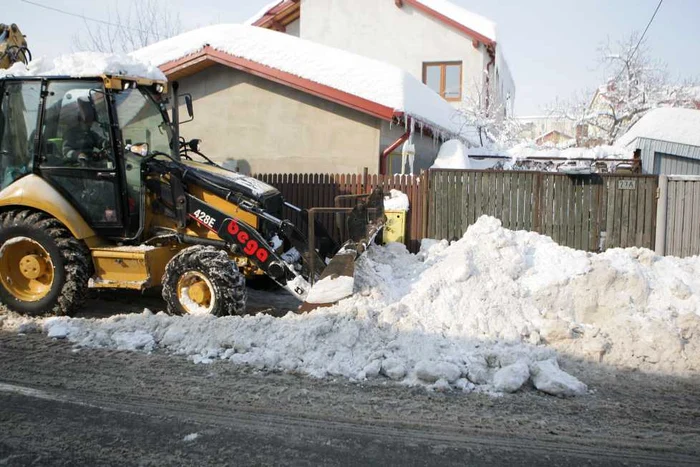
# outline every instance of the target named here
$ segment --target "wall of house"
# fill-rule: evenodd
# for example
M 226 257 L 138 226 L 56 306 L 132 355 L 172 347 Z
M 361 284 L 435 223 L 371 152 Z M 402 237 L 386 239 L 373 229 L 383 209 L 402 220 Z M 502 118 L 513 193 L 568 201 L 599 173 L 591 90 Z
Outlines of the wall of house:
M 441 141 L 435 140 L 432 136 L 422 135 L 417 132 L 413 136 L 413 141 L 416 151 L 416 155 L 414 160 L 413 173 L 418 175 L 421 170 L 426 170 L 432 165 L 439 151 Z M 382 122 L 381 129 L 381 138 L 380 145 L 382 151 L 400 138 L 407 131 L 402 125 L 392 125 L 388 122 Z M 389 157 L 390 160 L 387 165 L 388 173 L 401 173 L 401 162 L 402 146 L 399 146 Z M 411 173 L 409 164 L 407 162 L 404 173 Z
M 371 173 L 377 173 L 381 123 L 378 119 L 271 81 L 220 65 L 215 65 L 196 74 L 179 80 L 181 93 L 189 93 L 193 96 L 195 120 L 181 126 L 181 133 L 186 139 L 202 138 L 203 153 L 229 168 L 237 168 L 244 173 L 296 172 L 333 173 L 359 173 L 367 166 Z M 187 115 L 183 107 L 180 115 Z
M 294 21 L 285 26 L 285 33 L 296 37 L 300 37 L 301 29 L 301 23 L 300 19 L 298 19 Z
M 483 45 L 474 48 L 470 37 L 405 4 L 399 9 L 392 0 L 301 0 L 301 38 L 310 40 L 393 64 L 407 71 L 421 81 L 424 62 L 447 61 L 463 61 L 463 79 L 462 94 L 472 98 L 478 97 L 474 89 L 484 89 L 484 70 L 490 59 Z

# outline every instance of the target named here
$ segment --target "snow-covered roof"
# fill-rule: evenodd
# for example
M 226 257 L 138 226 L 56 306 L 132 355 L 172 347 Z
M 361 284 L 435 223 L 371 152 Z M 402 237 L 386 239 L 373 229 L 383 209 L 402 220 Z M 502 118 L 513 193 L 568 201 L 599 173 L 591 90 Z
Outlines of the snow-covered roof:
M 488 19 L 459 6 L 447 0 L 417 0 L 418 2 L 435 11 L 484 36 L 492 41 L 496 41 L 496 24 Z
M 128 55 L 112 54 L 93 52 L 81 52 L 77 53 L 59 56 L 50 62 L 42 58 L 38 58 L 26 65 L 18 62 L 6 70 L 0 70 L 0 78 L 8 76 L 54 76 L 89 77 L 105 75 L 116 76 L 125 76 L 136 78 L 165 81 L 166 77 L 157 66 L 146 64 Z
M 643 117 L 624 135 L 615 144 L 619 146 L 628 146 L 638 138 L 645 138 L 683 144 L 700 147 L 700 110 L 679 108 L 658 108 L 649 112 Z
M 154 44 L 133 52 L 132 56 L 153 66 L 161 66 L 202 51 L 208 46 L 220 52 L 256 63 L 367 100 L 411 117 L 419 124 L 446 135 L 460 135 L 462 130 L 454 108 L 433 91 L 408 73 L 395 66 L 341 50 L 266 29 L 242 25 L 223 24 L 200 28 Z
M 252 16 L 243 23 L 246 25 L 252 25 L 259 20 L 265 16 L 271 10 L 282 3 L 286 0 L 274 0 L 262 7 L 262 8 Z
M 447 0 L 415 0 L 406 2 L 410 4 L 417 3 L 422 5 L 439 14 L 444 16 L 492 41 L 496 41 L 496 27 L 495 23 L 486 18 L 465 9 Z M 261 19 L 273 9 L 288 0 L 274 0 L 265 6 L 254 15 L 247 20 L 244 24 L 251 25 Z M 376 0 L 379 1 L 396 1 L 394 0 Z

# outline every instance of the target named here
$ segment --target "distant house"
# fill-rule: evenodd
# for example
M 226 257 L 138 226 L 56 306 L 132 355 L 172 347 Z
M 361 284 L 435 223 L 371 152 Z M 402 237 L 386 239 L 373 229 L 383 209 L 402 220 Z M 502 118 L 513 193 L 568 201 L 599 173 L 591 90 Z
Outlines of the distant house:
M 576 130 L 574 122 L 567 118 L 548 115 L 539 115 L 537 116 L 530 116 L 516 117 L 521 129 L 520 138 L 530 141 L 535 141 L 539 138 L 555 132 L 565 135 L 575 134 Z
M 575 144 L 576 140 L 573 137 L 556 130 L 552 130 L 540 136 L 535 139 L 535 144 L 541 146 L 549 145 L 558 146 L 571 144 Z
M 218 161 L 243 172 L 358 173 L 366 166 L 371 173 L 417 172 L 431 166 L 439 150 L 439 140 L 463 136 L 463 130 L 454 117 L 455 109 L 413 77 L 394 66 L 269 30 L 241 25 L 217 25 L 191 31 L 138 50 L 131 55 L 160 68 L 170 80 L 179 80 L 181 93 L 191 93 L 195 104 L 195 120 L 182 126 L 182 136 L 202 138 L 204 152 Z M 402 167 L 401 149 L 405 144 L 415 155 Z
M 267 6 L 249 20 L 249 24 L 278 31 L 389 63 L 399 67 L 423 82 L 445 99 L 457 107 L 464 102 L 495 106 L 505 114 L 512 115 L 515 96 L 515 86 L 501 47 L 497 42 L 496 28 L 493 22 L 445 0 L 280 0 Z
M 624 135 L 618 140 L 617 145 L 632 150 L 641 150 L 642 166 L 643 172 L 660 175 L 700 175 L 700 110 L 675 108 L 659 108 L 649 112 L 641 119 Z

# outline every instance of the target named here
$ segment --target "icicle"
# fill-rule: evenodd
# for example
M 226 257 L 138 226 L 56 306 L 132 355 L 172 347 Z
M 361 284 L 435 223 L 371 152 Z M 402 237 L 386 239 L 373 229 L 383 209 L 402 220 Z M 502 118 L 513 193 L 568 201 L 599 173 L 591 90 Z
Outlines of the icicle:
M 414 135 L 412 132 L 408 139 L 404 143 L 402 147 L 402 156 L 401 175 L 404 175 L 407 162 L 409 163 L 411 173 L 413 173 L 413 167 L 415 156 L 415 146 L 413 142 Z

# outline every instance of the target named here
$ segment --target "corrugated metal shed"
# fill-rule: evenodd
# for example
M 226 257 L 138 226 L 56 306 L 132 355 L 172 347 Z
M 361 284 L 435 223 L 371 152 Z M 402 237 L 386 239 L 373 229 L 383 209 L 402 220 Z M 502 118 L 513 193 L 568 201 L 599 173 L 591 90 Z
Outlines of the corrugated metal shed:
M 635 149 L 641 149 L 642 165 L 643 172 L 648 174 L 667 175 L 700 175 L 700 146 L 695 146 L 639 137 L 629 146 Z

